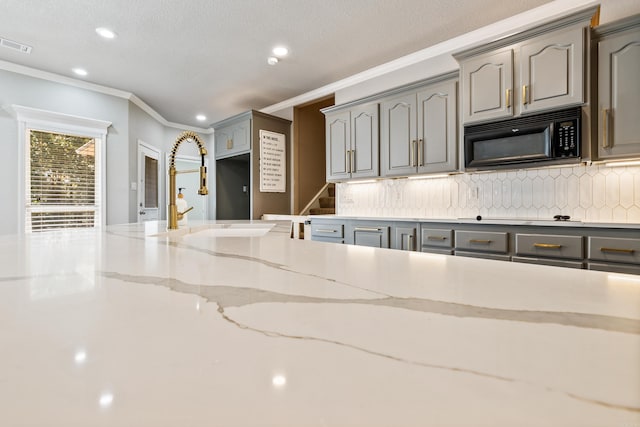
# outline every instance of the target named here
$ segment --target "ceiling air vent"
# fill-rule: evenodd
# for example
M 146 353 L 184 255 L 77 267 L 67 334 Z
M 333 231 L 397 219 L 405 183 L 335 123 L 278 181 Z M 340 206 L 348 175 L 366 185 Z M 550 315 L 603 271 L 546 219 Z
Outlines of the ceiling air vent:
M 31 53 L 32 47 L 27 45 L 22 44 L 14 41 L 3 38 L 0 38 L 0 46 L 14 50 L 24 53 L 29 54 Z

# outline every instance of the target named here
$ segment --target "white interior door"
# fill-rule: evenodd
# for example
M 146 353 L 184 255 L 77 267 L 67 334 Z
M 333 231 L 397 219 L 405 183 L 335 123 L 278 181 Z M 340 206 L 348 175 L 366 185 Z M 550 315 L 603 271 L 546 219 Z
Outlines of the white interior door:
M 161 160 L 160 151 L 153 147 L 138 140 L 138 210 L 137 214 L 139 223 L 159 219 L 159 187 L 161 172 Z

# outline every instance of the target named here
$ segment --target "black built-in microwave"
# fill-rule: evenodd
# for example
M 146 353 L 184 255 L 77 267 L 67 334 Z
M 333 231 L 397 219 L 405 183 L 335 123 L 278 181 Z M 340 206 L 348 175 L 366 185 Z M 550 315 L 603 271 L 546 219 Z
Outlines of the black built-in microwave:
M 519 168 L 555 164 L 578 163 L 581 159 L 581 115 L 583 110 L 579 107 L 495 122 L 468 126 L 464 128 L 464 146 L 465 168 L 469 170 Z

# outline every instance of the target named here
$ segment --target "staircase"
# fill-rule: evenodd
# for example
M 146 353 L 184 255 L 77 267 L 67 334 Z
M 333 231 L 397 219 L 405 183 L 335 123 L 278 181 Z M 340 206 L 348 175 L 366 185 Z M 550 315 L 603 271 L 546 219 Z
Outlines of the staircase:
M 335 214 L 335 184 L 331 183 L 327 188 L 327 192 L 326 196 L 318 197 L 319 207 L 309 208 L 309 215 L 320 215 Z
M 299 215 L 326 215 L 335 214 L 335 184 L 331 183 L 327 183 L 314 197 L 305 208 L 301 211 Z

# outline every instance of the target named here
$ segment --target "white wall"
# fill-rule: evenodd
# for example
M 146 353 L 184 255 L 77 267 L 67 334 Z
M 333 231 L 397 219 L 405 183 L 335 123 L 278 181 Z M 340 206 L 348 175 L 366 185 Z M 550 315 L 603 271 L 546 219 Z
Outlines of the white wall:
M 106 172 L 107 176 L 106 203 L 107 208 L 106 219 L 108 224 L 129 222 L 128 210 L 129 206 L 128 199 L 122 197 L 128 190 L 129 129 L 128 108 L 128 101 L 121 98 L 27 76 L 7 71 L 0 70 L 0 114 L 0 183 L 0 198 L 1 202 L 0 207 L 0 234 L 11 234 L 21 232 L 18 228 L 19 203 L 23 203 L 24 199 L 18 195 L 17 182 L 19 174 L 18 166 L 23 160 L 18 157 L 19 138 L 17 134 L 17 121 L 9 112 L 11 104 L 113 122 L 108 131 L 106 146 L 107 160 Z

